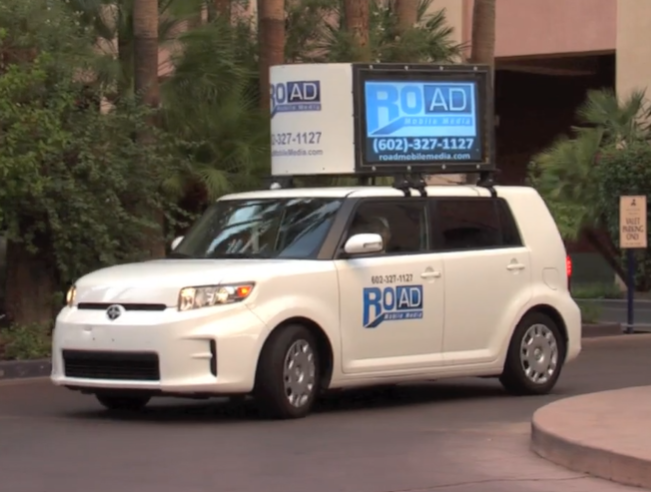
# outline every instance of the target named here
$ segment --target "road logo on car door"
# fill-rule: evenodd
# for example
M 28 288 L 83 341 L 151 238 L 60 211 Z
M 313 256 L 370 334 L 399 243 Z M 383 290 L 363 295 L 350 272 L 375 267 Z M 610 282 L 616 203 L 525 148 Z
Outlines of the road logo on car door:
M 399 285 L 397 286 L 373 287 L 367 287 L 363 289 L 363 324 L 364 328 L 377 328 L 382 322 L 419 319 L 423 318 L 423 285 Z

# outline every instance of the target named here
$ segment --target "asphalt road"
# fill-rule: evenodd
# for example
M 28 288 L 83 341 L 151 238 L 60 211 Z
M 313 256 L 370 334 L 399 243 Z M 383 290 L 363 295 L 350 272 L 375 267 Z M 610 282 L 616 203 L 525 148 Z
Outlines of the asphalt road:
M 567 367 L 553 396 L 518 398 L 506 396 L 494 380 L 457 380 L 379 391 L 359 391 L 326 400 L 315 414 L 301 421 L 272 422 L 259 420 L 251 404 L 187 403 L 179 399 L 155 402 L 140 416 L 110 418 L 92 399 L 42 382 L 0 385 L 0 492 L 420 492 L 435 491 L 458 492 L 607 492 L 633 490 L 563 470 L 536 457 L 528 450 L 529 422 L 534 410 L 552 400 L 586 392 L 651 384 L 651 334 L 586 340 L 582 357 Z

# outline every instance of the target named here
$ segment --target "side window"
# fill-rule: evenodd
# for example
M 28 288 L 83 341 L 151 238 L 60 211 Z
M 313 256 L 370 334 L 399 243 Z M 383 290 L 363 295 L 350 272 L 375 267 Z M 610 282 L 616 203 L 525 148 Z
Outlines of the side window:
M 519 247 L 523 245 L 519 230 L 516 223 L 511 210 L 508 204 L 504 199 L 500 199 L 498 205 L 499 215 L 503 238 L 503 245 L 506 247 Z
M 432 223 L 438 242 L 436 249 L 446 251 L 478 250 L 495 248 L 504 246 L 500 221 L 500 216 L 498 204 L 499 200 L 488 198 L 455 198 L 437 200 L 435 207 L 436 213 Z
M 424 200 L 415 199 L 414 201 L 389 201 L 371 200 L 362 202 L 357 209 L 346 234 L 346 238 L 362 233 L 378 233 L 383 237 L 386 254 L 401 254 L 425 252 L 428 250 L 428 235 L 426 205 Z

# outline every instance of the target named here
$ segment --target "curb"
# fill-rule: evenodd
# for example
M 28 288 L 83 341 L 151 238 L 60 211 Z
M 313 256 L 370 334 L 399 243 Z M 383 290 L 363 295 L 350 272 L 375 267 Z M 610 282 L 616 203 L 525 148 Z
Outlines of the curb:
M 605 449 L 600 449 L 569 440 L 543 429 L 535 423 L 535 413 L 531 433 L 531 448 L 534 453 L 547 460 L 570 470 L 588 474 L 595 477 L 623 484 L 647 489 L 651 488 L 651 462 Z
M 594 338 L 623 335 L 624 333 L 619 323 L 603 323 L 589 324 L 587 323 L 582 325 L 582 338 Z
M 38 360 L 16 361 L 0 361 L 0 382 L 7 380 L 47 377 L 51 374 L 51 361 L 48 359 L 40 359 Z

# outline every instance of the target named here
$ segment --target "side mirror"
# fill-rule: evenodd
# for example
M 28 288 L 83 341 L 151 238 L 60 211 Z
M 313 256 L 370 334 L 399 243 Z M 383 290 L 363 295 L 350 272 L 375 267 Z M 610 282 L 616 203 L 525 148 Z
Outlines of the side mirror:
M 174 239 L 171 244 L 171 250 L 175 250 L 176 248 L 184 238 L 183 236 L 179 236 Z
M 381 252 L 384 246 L 382 238 L 379 234 L 369 233 L 364 233 L 360 234 L 357 234 L 349 238 L 345 243 L 344 250 L 348 255 L 361 255 Z

